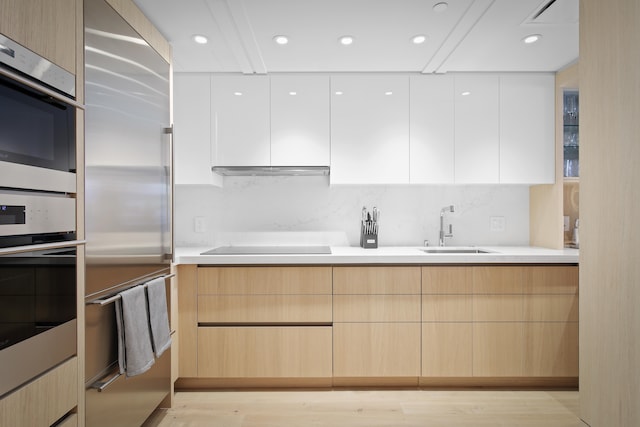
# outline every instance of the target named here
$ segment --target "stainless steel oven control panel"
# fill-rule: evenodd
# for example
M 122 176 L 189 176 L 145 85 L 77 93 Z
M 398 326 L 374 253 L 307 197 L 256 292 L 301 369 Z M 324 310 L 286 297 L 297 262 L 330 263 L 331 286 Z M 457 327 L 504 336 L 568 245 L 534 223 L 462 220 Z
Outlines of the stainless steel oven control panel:
M 46 194 L 36 193 L 0 192 L 0 236 L 11 236 L 76 231 L 76 206 L 75 199 L 70 197 Z

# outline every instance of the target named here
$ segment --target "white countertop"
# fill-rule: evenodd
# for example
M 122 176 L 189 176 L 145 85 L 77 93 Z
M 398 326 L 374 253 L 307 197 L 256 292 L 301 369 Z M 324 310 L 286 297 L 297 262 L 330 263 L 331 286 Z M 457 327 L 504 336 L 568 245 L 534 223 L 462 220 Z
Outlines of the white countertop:
M 359 247 L 337 246 L 331 246 L 331 254 L 295 254 L 241 255 L 200 255 L 213 248 L 209 247 L 188 247 L 176 248 L 175 264 L 227 265 L 301 264 L 446 264 L 523 264 L 531 263 L 552 264 L 577 264 L 579 251 L 575 249 L 567 249 L 557 250 L 535 247 L 478 246 L 477 249 L 491 252 L 477 254 L 461 253 L 429 254 L 425 253 L 420 249 L 439 249 L 435 247 L 382 247 L 375 249 L 364 249 Z

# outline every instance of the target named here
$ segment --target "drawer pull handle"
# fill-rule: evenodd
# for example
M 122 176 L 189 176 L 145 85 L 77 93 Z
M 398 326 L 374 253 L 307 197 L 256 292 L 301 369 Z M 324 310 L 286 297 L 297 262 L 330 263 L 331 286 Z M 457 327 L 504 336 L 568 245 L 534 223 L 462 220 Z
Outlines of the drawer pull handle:
M 96 389 L 100 392 L 104 391 L 107 387 L 117 380 L 122 374 L 118 371 L 116 374 L 106 381 L 97 381 L 91 385 L 91 388 Z

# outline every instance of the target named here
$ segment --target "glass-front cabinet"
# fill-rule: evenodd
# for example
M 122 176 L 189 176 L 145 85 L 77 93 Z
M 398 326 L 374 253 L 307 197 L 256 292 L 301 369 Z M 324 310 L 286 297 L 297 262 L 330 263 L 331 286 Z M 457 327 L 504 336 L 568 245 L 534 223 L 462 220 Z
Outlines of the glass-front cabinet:
M 565 178 L 579 178 L 579 95 L 577 90 L 565 90 L 563 97 L 563 151 L 564 155 L 563 168 L 563 174 Z

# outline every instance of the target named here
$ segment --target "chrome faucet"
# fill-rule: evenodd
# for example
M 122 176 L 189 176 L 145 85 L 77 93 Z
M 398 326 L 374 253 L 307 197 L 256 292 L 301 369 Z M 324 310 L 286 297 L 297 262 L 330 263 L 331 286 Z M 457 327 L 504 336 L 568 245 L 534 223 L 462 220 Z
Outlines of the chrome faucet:
M 454 212 L 454 206 L 450 205 L 445 207 L 441 209 L 440 214 L 440 221 L 439 242 L 439 246 L 445 246 L 445 238 L 453 237 L 452 224 L 449 224 L 449 230 L 447 234 L 445 234 L 444 227 L 444 217 L 446 212 Z

